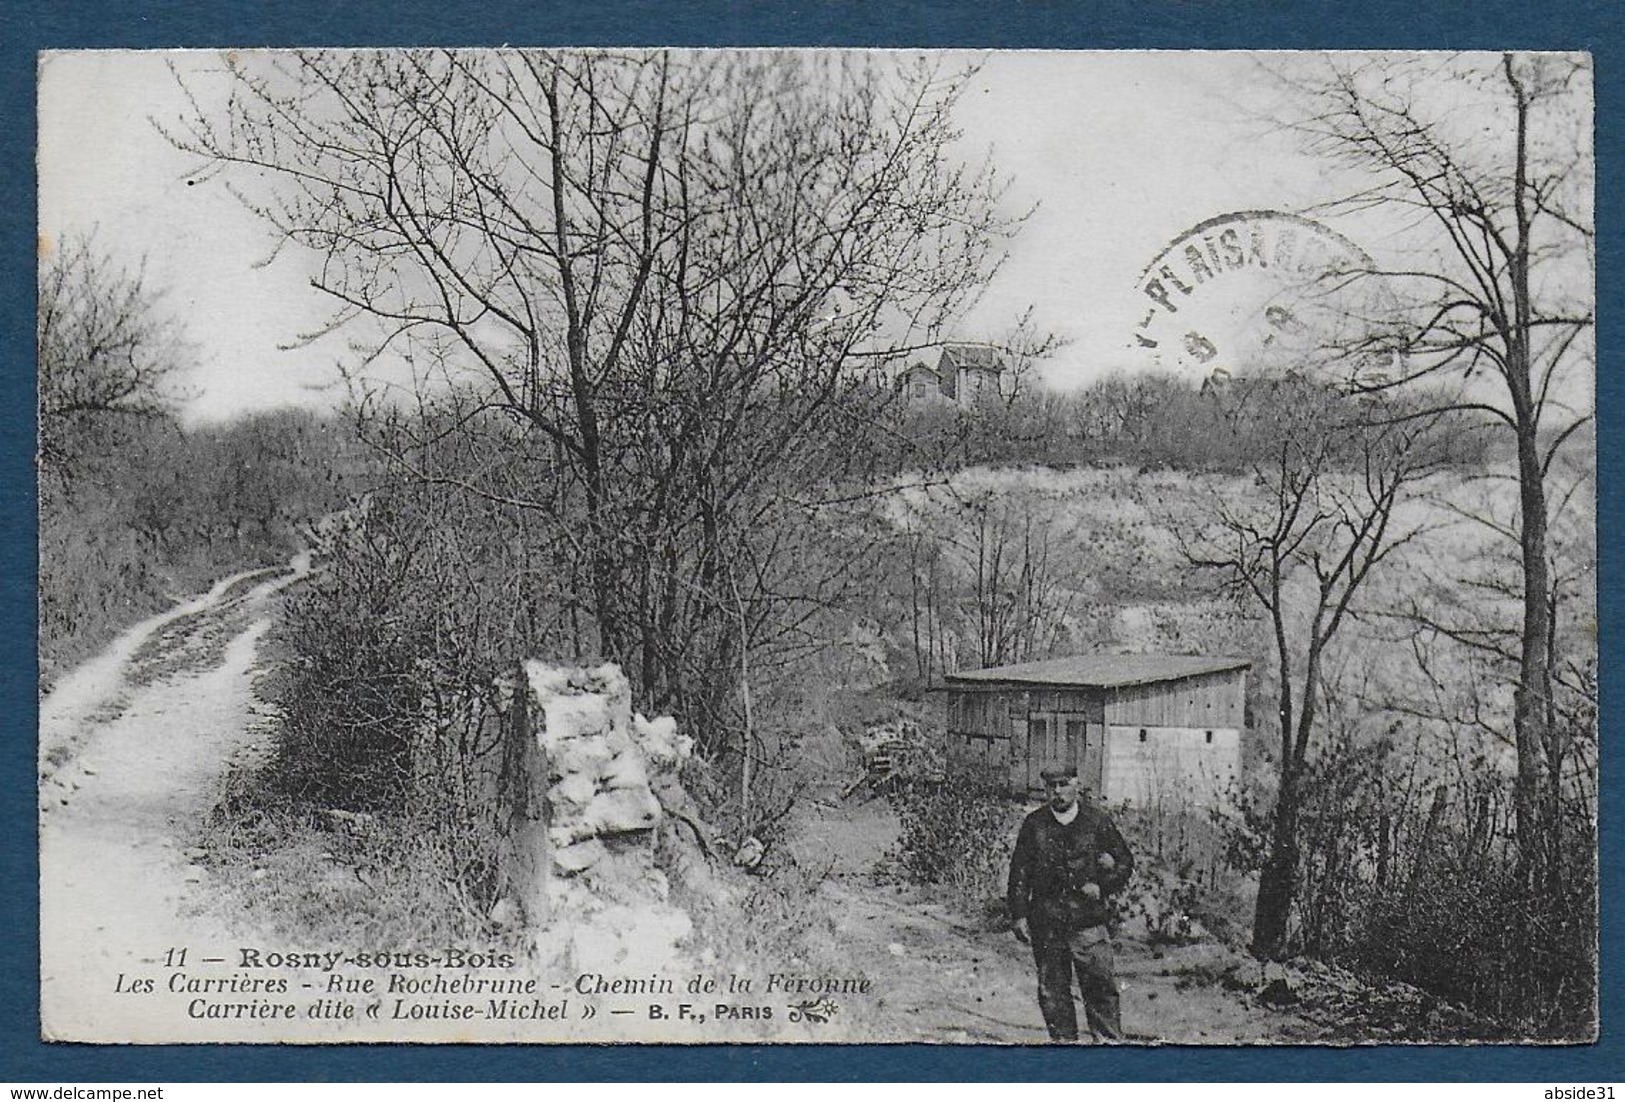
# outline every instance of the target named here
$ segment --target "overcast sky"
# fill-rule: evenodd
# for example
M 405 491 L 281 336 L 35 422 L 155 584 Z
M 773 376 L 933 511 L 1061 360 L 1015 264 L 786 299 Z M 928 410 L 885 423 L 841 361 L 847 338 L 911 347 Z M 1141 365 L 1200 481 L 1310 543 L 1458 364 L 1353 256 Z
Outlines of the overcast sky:
M 1293 209 L 1329 196 L 1324 167 L 1257 121 L 1276 95 L 1252 55 L 1179 52 L 1115 53 L 987 53 L 961 108 L 967 153 L 987 150 L 1012 183 L 1007 202 L 1013 211 L 1038 204 L 998 279 L 955 336 L 964 339 L 995 337 L 1031 302 L 1037 323 L 1072 341 L 1043 369 L 1050 382 L 1067 386 L 1134 362 L 1134 326 L 1146 306 L 1136 278 L 1169 241 L 1200 221 L 1234 210 Z M 190 160 L 170 147 L 149 120 L 175 117 L 184 107 L 168 65 L 207 70 L 215 55 L 106 52 L 49 55 L 40 75 L 40 216 L 43 239 L 88 231 L 123 257 L 146 257 L 154 284 L 169 288 L 168 304 L 184 317 L 202 356 L 188 416 L 207 420 L 280 403 L 323 404 L 334 400 L 332 361 L 346 352 L 340 340 L 294 350 L 282 348 L 325 316 L 296 254 L 263 266 L 272 245 L 264 226 L 241 209 L 218 180 L 193 183 Z M 1363 238 L 1358 244 L 1379 255 L 1385 243 Z

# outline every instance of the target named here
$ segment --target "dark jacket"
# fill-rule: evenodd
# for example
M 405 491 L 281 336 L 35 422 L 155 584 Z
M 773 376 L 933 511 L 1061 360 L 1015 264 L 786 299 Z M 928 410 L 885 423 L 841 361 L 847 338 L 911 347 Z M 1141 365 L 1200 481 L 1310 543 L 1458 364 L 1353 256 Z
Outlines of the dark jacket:
M 1026 918 L 1034 924 L 1046 927 L 1082 928 L 1105 925 L 1110 915 L 1106 898 L 1126 885 L 1132 872 L 1132 857 L 1126 843 L 1104 811 L 1080 799 L 1077 816 L 1068 824 L 1060 824 L 1047 804 L 1028 815 L 1021 825 L 1011 863 L 1007 900 L 1011 920 Z M 1098 884 L 1102 896 L 1092 901 L 1083 894 L 1083 885 L 1090 882 Z M 1109 870 L 1100 869 L 1099 854 L 1110 853 L 1116 865 Z

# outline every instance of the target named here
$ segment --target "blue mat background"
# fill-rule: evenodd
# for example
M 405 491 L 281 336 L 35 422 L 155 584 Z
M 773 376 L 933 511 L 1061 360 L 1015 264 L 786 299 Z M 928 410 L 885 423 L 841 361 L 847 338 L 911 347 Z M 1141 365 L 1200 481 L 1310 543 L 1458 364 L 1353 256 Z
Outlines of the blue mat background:
M 0 512 L 6 537 L 0 548 L 0 798 L 0 931 L 0 1082 L 408 1080 L 469 1081 L 592 1080 L 1484 1081 L 1594 1083 L 1625 1078 L 1616 954 L 1621 927 L 1621 754 L 1605 747 L 1615 733 L 1620 672 L 1611 649 L 1621 608 L 1616 557 L 1622 509 L 1611 493 L 1623 451 L 1611 434 L 1625 419 L 1625 393 L 1611 374 L 1611 353 L 1619 348 L 1621 163 L 1625 20 L 1615 5 L 1503 0 L 1383 0 L 1349 3 L 1004 0 L 777 3 L 488 0 L 477 5 L 289 0 L 231 4 L 26 1 L 0 4 L 0 105 L 12 122 L 0 135 L 4 285 L 13 290 L 0 298 Z M 35 513 L 33 472 L 34 90 L 35 54 L 39 49 L 329 45 L 502 45 L 840 45 L 1015 48 L 1275 48 L 1584 49 L 1596 53 L 1599 172 L 1599 451 L 1603 729 L 1602 1041 L 1578 1048 L 1082 1049 L 898 1046 L 830 1047 L 724 1047 L 98 1046 L 41 1044 L 37 1038 L 37 876 L 35 806 Z

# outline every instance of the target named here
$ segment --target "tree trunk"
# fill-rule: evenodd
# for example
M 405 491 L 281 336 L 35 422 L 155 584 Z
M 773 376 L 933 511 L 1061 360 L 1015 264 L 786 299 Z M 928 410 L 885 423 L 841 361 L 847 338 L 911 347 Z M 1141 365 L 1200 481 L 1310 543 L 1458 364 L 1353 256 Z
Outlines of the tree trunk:
M 1387 795 L 1385 791 L 1379 797 L 1383 803 L 1379 812 L 1375 878 L 1375 886 L 1379 894 L 1385 893 L 1390 885 L 1393 853 L 1393 825 L 1392 814 L 1387 802 Z
M 1516 796 L 1516 822 L 1521 877 L 1528 886 L 1552 891 L 1553 863 L 1548 859 L 1556 827 L 1542 783 L 1551 764 L 1547 761 L 1549 734 L 1547 718 L 1551 695 L 1549 573 L 1546 551 L 1546 515 L 1544 485 L 1539 473 L 1539 458 L 1532 430 L 1519 432 L 1521 547 L 1524 568 L 1523 619 L 1518 685 L 1515 692 L 1514 723 L 1518 765 Z
M 1432 868 L 1438 830 L 1448 805 L 1448 789 L 1441 784 L 1435 788 L 1432 803 L 1419 839 L 1413 846 L 1413 857 L 1405 891 L 1407 909 L 1419 887 L 1426 887 L 1425 877 Z
M 1282 959 L 1288 955 L 1288 927 L 1295 889 L 1299 858 L 1299 822 L 1301 796 L 1299 792 L 1296 769 L 1286 768 L 1283 772 L 1273 820 L 1269 853 L 1261 872 L 1253 926 L 1252 953 L 1258 958 L 1268 960 Z
M 499 857 L 503 896 L 518 906 L 526 922 L 536 928 L 545 920 L 548 908 L 547 873 L 551 852 L 547 834 L 548 818 L 545 794 L 549 769 L 534 727 L 529 680 L 522 662 L 516 662 L 511 673 L 513 692 L 509 713 L 504 719 L 498 792 L 500 804 L 499 821 L 503 828 Z
M 926 687 L 930 688 L 930 651 L 922 648 L 922 621 L 920 569 L 919 557 L 921 540 L 916 537 L 910 540 L 910 579 L 911 621 L 914 655 L 918 675 Z
M 1533 310 L 1529 276 L 1532 216 L 1528 206 L 1528 141 L 1529 95 L 1515 70 L 1511 53 L 1503 56 L 1503 69 L 1516 105 L 1513 196 L 1516 225 L 1515 247 L 1510 264 L 1513 316 L 1507 336 L 1506 374 L 1516 425 L 1520 498 L 1520 548 L 1523 571 L 1523 612 L 1518 685 L 1515 693 L 1514 724 L 1518 764 L 1515 805 L 1520 877 L 1526 886 L 1556 895 L 1558 863 L 1550 859 L 1557 849 L 1555 808 L 1550 808 L 1544 779 L 1553 765 L 1551 739 L 1551 613 L 1544 472 L 1539 447 L 1540 408 L 1532 385 L 1531 337 Z

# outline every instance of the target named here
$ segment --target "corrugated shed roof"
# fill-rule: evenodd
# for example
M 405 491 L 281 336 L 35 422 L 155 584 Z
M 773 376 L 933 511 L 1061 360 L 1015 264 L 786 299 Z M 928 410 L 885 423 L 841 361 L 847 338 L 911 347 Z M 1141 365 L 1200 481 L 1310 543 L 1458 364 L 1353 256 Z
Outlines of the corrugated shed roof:
M 1109 688 L 1149 684 L 1247 668 L 1253 663 L 1243 658 L 1176 655 L 1081 655 L 1042 661 L 996 667 L 950 675 L 944 679 L 948 686 L 998 683 Z

